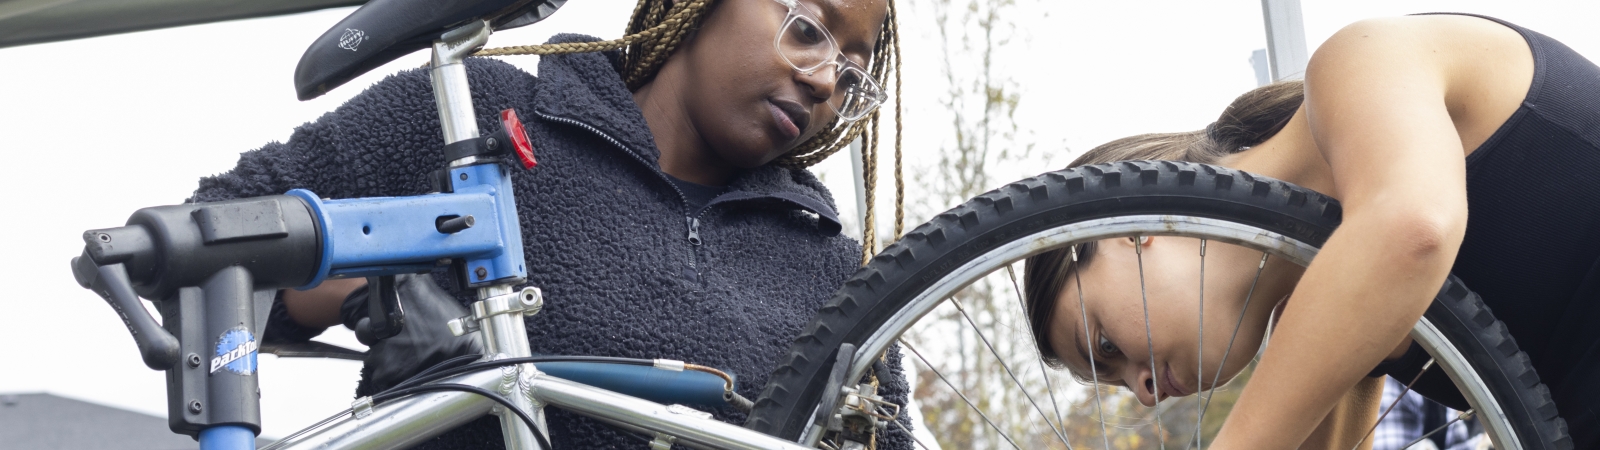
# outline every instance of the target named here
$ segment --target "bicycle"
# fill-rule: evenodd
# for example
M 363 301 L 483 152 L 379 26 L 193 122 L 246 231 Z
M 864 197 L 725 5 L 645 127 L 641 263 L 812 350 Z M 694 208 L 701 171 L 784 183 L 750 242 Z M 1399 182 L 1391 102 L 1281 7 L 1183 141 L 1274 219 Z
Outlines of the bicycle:
M 873 434 L 900 423 L 897 405 L 885 404 L 863 378 L 913 322 L 982 274 L 1039 251 L 1101 238 L 1158 234 L 1198 237 L 1255 248 L 1304 265 L 1339 220 L 1336 202 L 1300 188 L 1226 169 L 1182 163 L 1131 162 L 1048 173 L 983 195 L 910 232 L 851 279 L 798 342 L 754 406 L 746 428 L 717 421 L 692 409 L 634 397 L 687 389 L 705 393 L 693 399 L 733 401 L 727 379 L 686 371 L 684 362 L 541 358 L 530 356 L 522 317 L 543 305 L 537 290 L 512 291 L 523 276 L 520 235 L 499 155 L 514 152 L 531 168 L 534 156 L 519 144 L 515 113 L 503 115 L 501 132 L 478 136 L 461 62 L 495 30 L 537 22 L 563 2 L 451 2 L 443 15 L 402 15 L 423 2 L 399 2 L 351 16 L 315 44 L 296 76 L 301 97 L 324 92 L 392 58 L 432 45 L 434 82 L 451 164 L 440 172 L 441 193 L 407 198 L 323 200 L 308 192 L 226 202 L 150 208 L 136 212 L 129 226 L 85 232 L 86 250 L 73 264 L 79 283 L 98 292 L 122 315 L 149 367 L 168 371 L 169 421 L 174 431 L 196 436 L 205 448 L 252 446 L 260 418 L 253 390 L 255 339 L 272 290 L 311 286 L 330 276 L 370 276 L 380 295 L 357 333 L 366 341 L 394 334 L 405 321 L 390 287 L 393 275 L 450 266 L 479 293 L 470 315 L 449 324 L 456 334 L 479 333 L 490 356 L 479 362 L 461 358 L 433 367 L 391 391 L 358 400 L 350 409 L 278 442 L 272 448 L 389 448 L 413 444 L 487 413 L 499 415 L 507 448 L 549 448 L 541 410 L 554 405 L 647 436 L 655 448 L 680 444 L 710 448 L 844 448 L 871 444 Z M 1469 291 L 1450 285 L 1413 334 L 1437 357 L 1445 373 L 1460 380 L 1499 448 L 1558 448 L 1562 433 L 1549 399 L 1524 359 Z M 579 371 L 652 374 L 667 381 L 595 387 L 552 376 L 564 362 Z M 164 324 L 139 313 L 136 294 L 158 300 Z

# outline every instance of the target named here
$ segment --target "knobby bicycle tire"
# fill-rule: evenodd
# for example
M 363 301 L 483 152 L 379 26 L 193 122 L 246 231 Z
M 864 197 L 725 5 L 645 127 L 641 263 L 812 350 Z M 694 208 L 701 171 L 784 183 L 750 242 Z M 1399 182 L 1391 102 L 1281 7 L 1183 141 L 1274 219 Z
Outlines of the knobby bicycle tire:
M 1268 230 L 1319 248 L 1339 224 L 1342 214 L 1338 201 L 1294 184 L 1217 166 L 1173 161 L 1128 161 L 1066 169 L 1018 181 L 977 197 L 922 224 L 882 251 L 845 283 L 791 347 L 756 402 L 746 427 L 788 439 L 798 439 L 808 430 L 841 343 L 859 345 L 923 291 L 973 259 L 1002 246 L 1066 223 L 1139 215 L 1171 215 L 1214 219 Z M 1482 300 L 1451 276 L 1424 316 L 1465 360 L 1501 408 L 1518 441 L 1527 449 L 1569 449 L 1573 444 L 1547 390 L 1501 321 L 1496 320 Z

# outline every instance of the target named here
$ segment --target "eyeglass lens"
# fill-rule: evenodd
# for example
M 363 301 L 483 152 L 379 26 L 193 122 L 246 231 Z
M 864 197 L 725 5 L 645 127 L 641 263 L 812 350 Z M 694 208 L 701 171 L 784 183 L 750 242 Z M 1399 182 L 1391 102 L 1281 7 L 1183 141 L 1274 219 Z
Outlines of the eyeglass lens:
M 779 32 L 778 48 L 782 57 L 797 70 L 809 74 L 823 69 L 841 56 L 835 42 L 826 33 L 825 29 L 808 17 L 796 14 L 784 23 L 784 28 Z M 845 120 L 857 120 L 882 102 L 884 95 L 872 79 L 855 66 L 833 65 L 836 72 L 835 94 L 829 103 Z

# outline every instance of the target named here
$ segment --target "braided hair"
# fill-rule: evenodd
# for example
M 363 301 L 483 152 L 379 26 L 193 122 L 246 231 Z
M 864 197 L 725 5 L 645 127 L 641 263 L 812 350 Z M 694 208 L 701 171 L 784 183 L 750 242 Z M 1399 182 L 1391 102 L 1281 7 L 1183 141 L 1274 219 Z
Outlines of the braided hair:
M 650 82 L 665 62 L 699 26 L 717 0 L 638 0 L 623 37 L 613 40 L 504 47 L 480 50 L 474 56 L 567 54 L 619 50 L 623 52 L 618 71 L 631 91 Z M 858 138 L 863 140 L 862 154 L 867 209 L 865 213 L 863 240 L 863 264 L 876 252 L 874 199 L 880 110 L 875 110 L 868 116 L 850 124 L 836 119 L 820 132 L 773 162 L 784 167 L 802 168 L 811 166 L 836 153 Z M 869 75 L 881 86 L 888 86 L 892 66 L 895 109 L 895 143 L 896 215 L 894 237 L 902 235 L 904 186 L 901 167 L 900 56 L 896 10 L 893 0 L 889 0 L 888 12 L 868 64 Z

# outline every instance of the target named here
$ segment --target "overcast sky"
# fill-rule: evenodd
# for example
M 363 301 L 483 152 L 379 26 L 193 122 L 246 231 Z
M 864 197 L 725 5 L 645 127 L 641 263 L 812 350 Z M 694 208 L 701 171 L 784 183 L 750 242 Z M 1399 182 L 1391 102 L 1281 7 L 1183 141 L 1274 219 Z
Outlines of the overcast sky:
M 307 44 L 351 11 L 340 9 L 273 18 L 219 23 L 0 50 L 0 154 L 10 161 L 0 168 L 13 193 L 4 197 L 0 236 L 8 236 L 0 263 L 0 340 L 0 393 L 43 391 L 165 416 L 164 377 L 144 367 L 129 336 L 105 302 L 73 283 L 66 262 L 82 248 L 81 231 L 120 225 L 137 208 L 180 202 L 194 190 L 197 178 L 231 169 L 239 153 L 288 136 L 295 126 L 315 119 L 386 75 L 423 64 L 425 52 L 404 57 L 311 102 L 296 102 L 290 76 Z M 1044 151 L 1050 167 L 1061 167 L 1078 152 L 1111 139 L 1137 133 L 1199 129 L 1214 119 L 1226 102 L 1256 84 L 1249 56 L 1265 44 L 1259 1 L 1018 1 L 1020 10 L 1009 16 L 1023 31 L 1006 49 L 1017 55 L 1002 66 L 1024 95 L 1016 115 L 1025 141 Z M 1501 17 L 1548 34 L 1593 58 L 1600 57 L 1600 33 L 1593 31 L 1600 3 L 1572 1 L 1471 1 L 1321 0 L 1303 4 L 1307 42 L 1312 49 L 1341 26 L 1361 18 L 1443 10 L 1473 12 Z M 359 362 L 260 358 L 265 436 L 282 436 L 348 406 L 358 376 Z M 927 158 L 950 140 L 948 116 L 939 112 L 940 66 L 927 12 L 900 0 L 904 16 L 907 158 Z M 554 32 L 579 32 L 607 38 L 619 36 L 634 2 L 627 0 L 574 0 L 545 23 L 494 35 L 490 46 L 538 43 Z M 817 167 L 838 197 L 843 214 L 854 215 L 849 163 L 837 157 Z M 326 340 L 359 347 L 350 333 L 335 329 Z M 508 57 L 511 62 L 532 70 L 535 57 Z

